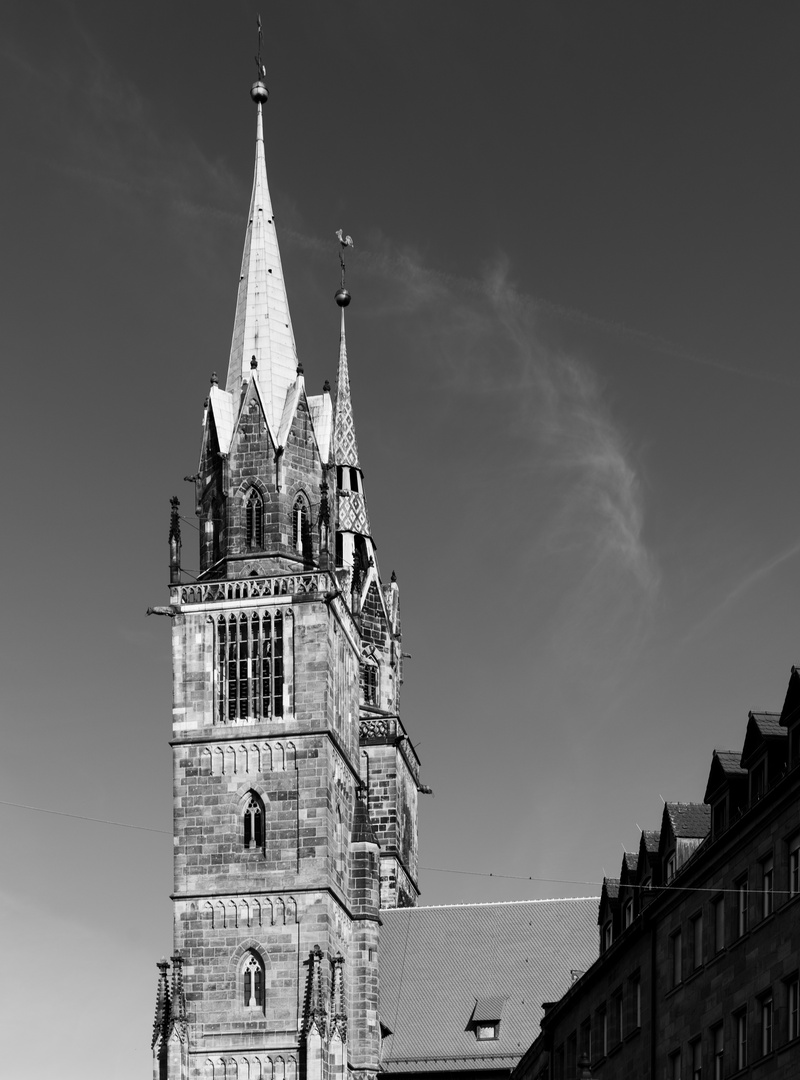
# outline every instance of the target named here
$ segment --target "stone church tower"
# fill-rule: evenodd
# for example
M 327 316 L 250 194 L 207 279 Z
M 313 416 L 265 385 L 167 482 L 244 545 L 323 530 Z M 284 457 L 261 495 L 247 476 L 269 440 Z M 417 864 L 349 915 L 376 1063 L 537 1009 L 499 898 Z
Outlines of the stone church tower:
M 417 897 L 417 809 L 419 762 L 397 714 L 402 668 L 398 584 L 380 580 L 356 439 L 345 336 L 345 308 L 351 299 L 343 284 L 335 296 L 341 312 L 336 400 L 326 381 L 322 393 L 309 396 L 296 350 L 266 173 L 262 119 L 268 91 L 261 80 L 250 91 L 257 108 L 255 171 L 225 386 L 212 375 L 195 486 L 200 538 L 200 576 L 187 584 L 180 568 L 180 511 L 174 499 L 170 536 L 170 606 L 158 610 L 172 618 L 174 810 L 174 956 L 160 963 L 152 1050 L 154 1080 L 315 1080 L 375 1076 L 379 1066 L 378 969 L 380 909 L 416 904 Z

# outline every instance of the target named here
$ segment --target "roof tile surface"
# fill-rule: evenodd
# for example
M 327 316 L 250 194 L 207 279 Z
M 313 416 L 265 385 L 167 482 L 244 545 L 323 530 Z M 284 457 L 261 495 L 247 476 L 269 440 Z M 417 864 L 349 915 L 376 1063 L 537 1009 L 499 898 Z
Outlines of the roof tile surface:
M 596 916 L 597 897 L 503 903 L 383 910 L 380 944 L 381 1023 L 391 1030 L 383 1043 L 382 1066 L 388 1072 L 421 1072 L 463 1069 L 481 1062 L 511 1069 L 538 1034 L 543 1002 L 557 1000 L 569 987 L 571 970 L 588 968 L 597 956 Z M 498 1040 L 478 1041 L 470 1024 L 478 1004 L 503 998 Z

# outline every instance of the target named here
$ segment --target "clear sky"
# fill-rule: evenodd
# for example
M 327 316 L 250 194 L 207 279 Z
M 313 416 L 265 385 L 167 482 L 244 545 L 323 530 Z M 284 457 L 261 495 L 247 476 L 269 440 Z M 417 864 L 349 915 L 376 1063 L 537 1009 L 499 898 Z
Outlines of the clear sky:
M 750 707 L 780 709 L 792 662 L 800 662 L 797 621 L 800 537 L 795 489 L 797 457 L 800 5 L 780 2 L 383 2 L 264 4 L 269 100 L 265 115 L 267 162 L 298 349 L 311 393 L 335 377 L 338 337 L 336 228 L 350 232 L 348 346 L 358 438 L 381 573 L 399 575 L 407 661 L 402 713 L 435 796 L 423 799 L 420 827 L 424 903 L 592 894 L 661 815 L 662 800 L 702 800 L 713 748 L 740 748 Z M 254 156 L 254 4 L 4 0 L 0 14 L 0 275 L 6 401 L 0 433 L 7 470 L 3 543 L 0 799 L 138 826 L 147 832 L 0 805 L 0 1060 L 7 1075 L 66 1080 L 147 1075 L 157 959 L 171 951 L 171 802 L 169 621 L 143 614 L 167 598 L 169 496 L 179 494 L 188 518 L 209 374 L 226 369 Z M 197 567 L 193 528 L 185 526 L 184 564 Z

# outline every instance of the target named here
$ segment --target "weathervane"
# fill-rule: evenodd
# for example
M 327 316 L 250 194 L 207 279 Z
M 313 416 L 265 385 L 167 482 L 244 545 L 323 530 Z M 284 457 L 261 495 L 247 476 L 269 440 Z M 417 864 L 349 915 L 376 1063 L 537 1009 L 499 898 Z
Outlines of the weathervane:
M 353 249 L 354 245 L 351 235 L 344 236 L 342 228 L 335 232 L 340 244 L 339 253 L 339 258 L 341 269 L 341 286 L 335 295 L 336 302 L 341 307 L 347 306 L 350 302 L 351 297 L 345 286 L 345 269 L 344 250 L 349 247 Z

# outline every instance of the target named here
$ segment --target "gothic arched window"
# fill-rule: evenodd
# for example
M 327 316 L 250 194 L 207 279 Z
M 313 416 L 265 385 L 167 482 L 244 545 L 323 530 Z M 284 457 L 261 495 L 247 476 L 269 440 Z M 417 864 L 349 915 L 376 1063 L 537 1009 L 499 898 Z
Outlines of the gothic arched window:
M 379 706 L 379 690 L 380 686 L 379 673 L 379 667 L 374 661 L 368 658 L 363 663 L 360 671 L 362 696 L 365 705 Z
M 247 952 L 242 969 L 242 982 L 243 1002 L 245 1009 L 264 1009 L 264 966 L 260 958 L 254 952 Z
M 245 537 L 247 549 L 262 551 L 264 544 L 263 527 L 263 501 L 260 494 L 253 489 L 247 497 L 245 505 Z
M 308 504 L 303 495 L 298 495 L 293 504 L 292 517 L 292 543 L 295 550 L 306 558 L 310 557 L 311 553 L 310 513 Z
M 264 806 L 261 800 L 255 793 L 251 793 L 249 798 L 244 807 L 243 820 L 243 843 L 246 850 L 254 850 L 262 848 L 264 843 Z

